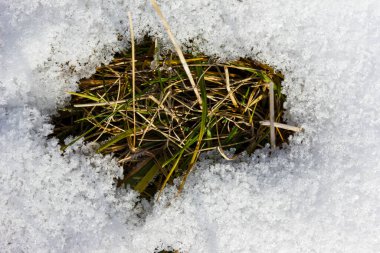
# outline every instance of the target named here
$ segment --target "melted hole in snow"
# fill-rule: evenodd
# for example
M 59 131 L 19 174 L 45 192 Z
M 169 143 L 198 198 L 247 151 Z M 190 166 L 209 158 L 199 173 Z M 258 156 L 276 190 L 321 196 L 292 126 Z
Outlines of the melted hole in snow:
M 213 152 L 218 156 L 231 161 L 244 151 L 249 154 L 271 142 L 270 131 L 270 83 L 273 84 L 274 121 L 278 127 L 274 128 L 275 145 L 279 146 L 286 141 L 291 132 L 281 127 L 285 96 L 281 92 L 282 74 L 267 65 L 248 59 L 241 59 L 225 63 L 221 63 L 203 54 L 185 54 L 186 62 L 191 72 L 191 78 L 187 75 L 181 62 L 175 53 L 164 54 L 158 45 L 148 39 L 136 46 L 135 66 L 132 65 L 132 51 L 124 51 L 116 55 L 110 64 L 99 67 L 94 75 L 80 81 L 78 92 L 72 92 L 71 104 L 59 111 L 59 115 L 53 119 L 55 126 L 54 134 L 65 148 L 71 145 L 81 138 L 88 142 L 97 143 L 96 151 L 103 154 L 113 154 L 124 168 L 124 179 L 115 179 L 118 187 L 130 186 L 141 193 L 142 197 L 149 198 L 168 184 L 172 184 L 175 177 L 185 178 L 202 152 Z M 68 142 L 69 135 L 76 137 Z M 178 187 L 184 186 L 184 178 Z

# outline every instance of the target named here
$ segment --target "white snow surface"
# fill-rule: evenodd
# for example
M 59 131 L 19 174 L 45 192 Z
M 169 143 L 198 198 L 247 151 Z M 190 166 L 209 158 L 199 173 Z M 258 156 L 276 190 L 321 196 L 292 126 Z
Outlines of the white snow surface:
M 288 122 L 303 127 L 305 131 L 293 137 L 289 146 L 270 155 L 267 149 L 259 151 L 252 157 L 245 157 L 231 163 L 205 157 L 188 180 L 184 193 L 174 199 L 175 188 L 168 189 L 162 199 L 150 208 L 148 204 L 139 205 L 137 194 L 130 190 L 116 192 L 112 178 L 122 172 L 113 159 L 94 154 L 92 147 L 81 143 L 62 154 L 56 140 L 46 138 L 52 129 L 48 117 L 69 98 L 64 91 L 75 89 L 77 80 L 92 74 L 97 66 L 111 60 L 113 53 L 129 45 L 127 10 L 132 12 L 136 36 L 140 39 L 147 33 L 167 41 L 167 37 L 149 1 L 96 0 L 30 0 L 0 0 L 0 252 L 148 252 L 171 247 L 186 252 L 380 252 L 380 2 L 376 0 L 270 0 L 227 0 L 223 1 L 199 0 L 158 1 L 177 39 L 187 46 L 190 39 L 197 50 L 225 59 L 245 56 L 264 61 L 282 71 L 286 78 L 284 82 Z M 118 33 L 125 38 L 117 41 Z

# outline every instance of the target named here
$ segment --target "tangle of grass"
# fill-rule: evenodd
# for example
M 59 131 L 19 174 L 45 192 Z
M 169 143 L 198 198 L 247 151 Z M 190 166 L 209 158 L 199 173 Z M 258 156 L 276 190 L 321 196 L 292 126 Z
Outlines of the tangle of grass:
M 113 153 L 124 167 L 124 179 L 118 179 L 117 186 L 130 185 L 145 197 L 150 197 L 163 188 L 176 177 L 183 176 L 182 187 L 188 174 L 197 160 L 201 152 L 216 150 L 226 159 L 231 160 L 242 152 L 252 153 L 255 149 L 263 147 L 269 140 L 269 83 L 273 83 L 274 91 L 275 122 L 278 144 L 285 141 L 290 132 L 281 128 L 284 96 L 281 92 L 282 74 L 275 71 L 270 67 L 248 59 L 242 59 L 224 63 L 219 63 L 204 55 L 185 54 L 186 62 L 199 89 L 201 98 L 200 102 L 179 59 L 173 54 L 161 55 L 157 42 L 147 39 L 136 47 L 135 68 L 132 72 L 132 53 L 127 51 L 119 53 L 109 65 L 99 67 L 94 75 L 88 79 L 81 80 L 78 92 L 71 92 L 72 96 L 71 104 L 60 111 L 60 115 L 54 119 L 56 126 L 54 135 L 62 140 L 71 135 L 82 137 L 89 142 L 101 142 L 98 152 L 105 154 Z M 223 152 L 232 148 L 236 151 L 232 157 Z M 132 73 L 135 77 L 135 96 L 133 96 Z

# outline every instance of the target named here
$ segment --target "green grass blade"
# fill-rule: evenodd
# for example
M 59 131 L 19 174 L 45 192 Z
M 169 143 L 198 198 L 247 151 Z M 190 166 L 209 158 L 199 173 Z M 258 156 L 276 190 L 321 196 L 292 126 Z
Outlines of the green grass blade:
M 135 190 L 141 193 L 145 191 L 145 190 L 152 181 L 157 174 L 160 169 L 162 161 L 162 159 L 158 160 L 160 161 L 155 161 L 148 171 L 139 181 L 134 187 L 134 191 Z
M 196 67 L 198 77 L 200 77 L 199 84 L 200 89 L 201 93 L 202 103 L 202 112 L 200 126 L 200 130 L 198 136 L 197 144 L 187 170 L 181 182 L 179 189 L 179 191 L 181 191 L 187 178 L 187 177 L 192 169 L 196 161 L 199 156 L 199 151 L 201 147 L 202 141 L 207 129 L 206 127 L 207 123 L 208 108 L 207 107 L 207 97 L 206 88 L 201 67 L 197 66 L 199 67 Z
M 101 145 L 97 151 L 99 153 L 101 152 L 110 146 L 116 143 L 125 138 L 133 135 L 134 134 L 134 130 L 133 129 L 129 129 L 124 132 L 117 135 L 102 145 Z M 137 131 L 144 129 L 146 126 L 145 124 L 144 126 L 137 128 Z
M 189 138 L 182 149 L 176 154 L 173 156 L 172 160 L 176 159 L 175 160 L 175 161 L 163 184 L 162 185 L 158 197 L 158 199 L 166 185 L 174 172 L 177 169 L 179 162 L 183 156 L 183 154 L 187 148 L 188 148 L 192 145 L 197 142 L 197 137 L 198 137 L 197 135 L 192 138 Z
M 80 97 L 89 99 L 93 101 L 98 102 L 102 100 L 92 95 L 81 93 L 71 92 L 67 92 L 68 94 Z

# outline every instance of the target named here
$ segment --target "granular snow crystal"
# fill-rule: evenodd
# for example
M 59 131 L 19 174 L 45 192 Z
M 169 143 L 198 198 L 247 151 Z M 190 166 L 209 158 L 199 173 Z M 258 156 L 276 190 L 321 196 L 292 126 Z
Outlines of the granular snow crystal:
M 138 194 L 130 190 L 116 191 L 113 179 L 122 173 L 114 159 L 95 154 L 92 144 L 80 143 L 62 153 L 56 139 L 46 138 L 51 132 L 50 118 L 69 98 L 66 91 L 75 89 L 77 81 L 94 73 L 96 67 L 111 60 L 114 53 L 130 45 L 127 11 L 132 13 L 136 37 L 139 41 L 147 34 L 170 44 L 165 32 L 149 1 L 127 1 L 117 0 L 91 1 L 5 0 L 0 3 L 0 252 L 152 252 L 164 249 L 177 249 L 183 252 L 380 252 L 380 94 L 380 2 L 376 0 L 330 0 L 308 1 L 286 0 L 173 1 L 163 0 L 158 2 L 178 41 L 199 51 L 224 59 L 247 57 L 264 62 L 279 69 L 285 76 L 287 122 L 301 126 L 304 131 L 293 136 L 288 147 L 272 153 L 265 149 L 233 162 L 218 161 L 205 156 L 191 175 L 182 194 L 176 197 L 176 187 L 168 188 L 159 201 L 152 203 L 140 200 Z

